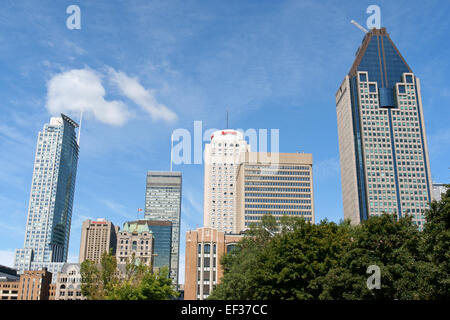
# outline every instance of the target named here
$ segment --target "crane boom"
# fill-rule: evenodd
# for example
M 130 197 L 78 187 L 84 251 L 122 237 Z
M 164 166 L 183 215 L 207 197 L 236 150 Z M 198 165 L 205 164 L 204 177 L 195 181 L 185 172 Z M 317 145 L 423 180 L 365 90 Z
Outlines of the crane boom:
M 368 30 L 367 30 L 359 24 L 354 20 L 351 20 L 351 23 L 355 25 L 356 27 L 365 33 L 368 33 Z

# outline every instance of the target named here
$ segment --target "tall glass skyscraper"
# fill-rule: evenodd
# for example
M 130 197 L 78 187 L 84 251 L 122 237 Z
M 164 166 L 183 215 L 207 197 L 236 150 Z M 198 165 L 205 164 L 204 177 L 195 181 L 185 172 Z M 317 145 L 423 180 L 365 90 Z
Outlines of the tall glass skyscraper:
M 400 216 L 412 215 L 414 222 L 422 229 L 424 221 L 423 212 L 431 198 L 431 177 L 421 95 L 420 81 L 415 75 L 390 38 L 385 28 L 370 30 L 365 36 L 350 70 L 336 93 L 336 102 L 344 212 L 344 216 L 356 224 L 373 215 L 379 215 L 384 212 Z
M 181 172 L 155 171 L 148 171 L 146 185 L 145 212 L 145 219 L 150 220 L 161 220 L 170 221 L 172 225 L 170 276 L 175 284 L 178 285 L 179 252 L 180 232 L 181 204 L 182 178 Z M 161 244 L 156 244 L 157 238 L 155 241 L 156 250 Z M 156 263 L 160 263 L 159 258 Z
M 67 260 L 72 212 L 79 147 L 77 143 L 75 129 L 79 125 L 68 117 L 61 113 L 61 117 L 52 117 L 50 123 L 46 124 L 38 136 L 32 181 L 26 229 L 24 243 L 24 247 L 15 251 L 15 268 L 21 273 L 26 270 L 39 270 L 45 267 L 52 273 L 58 272 Z

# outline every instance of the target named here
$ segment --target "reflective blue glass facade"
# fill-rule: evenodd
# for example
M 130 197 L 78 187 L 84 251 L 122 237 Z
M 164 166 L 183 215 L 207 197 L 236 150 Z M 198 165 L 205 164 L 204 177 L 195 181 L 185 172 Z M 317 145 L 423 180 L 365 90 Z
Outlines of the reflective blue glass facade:
M 45 125 L 38 137 L 28 213 L 24 244 L 24 249 L 16 249 L 15 260 L 15 268 L 21 273 L 25 270 L 36 270 L 45 267 L 53 271 L 61 267 L 67 260 L 72 212 L 79 149 L 76 139 L 75 128 L 79 126 L 67 116 L 61 114 L 61 118 L 52 118 L 49 124 Z
M 171 255 L 172 225 L 170 221 L 163 221 L 149 220 L 148 223 L 149 229 L 152 231 L 154 239 L 154 254 L 157 254 L 154 258 L 154 270 L 157 270 L 167 265 L 170 271 L 171 263 Z

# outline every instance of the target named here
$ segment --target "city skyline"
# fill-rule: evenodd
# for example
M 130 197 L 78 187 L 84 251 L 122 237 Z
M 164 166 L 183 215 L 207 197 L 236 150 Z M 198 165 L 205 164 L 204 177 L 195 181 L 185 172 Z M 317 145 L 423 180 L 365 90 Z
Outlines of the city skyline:
M 145 195 L 145 174 L 147 170 L 169 170 L 170 132 L 177 128 L 186 128 L 192 132 L 193 121 L 202 120 L 206 128 L 225 128 L 226 110 L 230 110 L 230 128 L 280 128 L 280 152 L 305 151 L 314 155 L 315 221 L 327 218 L 336 222 L 343 218 L 336 119 L 334 95 L 353 60 L 364 34 L 349 23 L 352 18 L 364 24 L 368 4 L 346 5 L 285 2 L 281 5 L 264 1 L 260 7 L 232 4 L 228 7 L 219 4 L 190 8 L 182 6 L 173 12 L 180 15 L 178 23 L 162 21 L 161 16 L 171 17 L 172 6 L 153 8 L 142 3 L 125 8 L 122 17 L 112 13 L 118 4 L 80 4 L 83 15 L 87 18 L 95 12 L 97 19 L 83 19 L 82 29 L 74 32 L 64 28 L 66 3 L 50 8 L 34 7 L 35 21 L 28 25 L 21 25 L 22 21 L 32 21 L 25 4 L 6 5 L 5 11 L 17 9 L 9 20 L 1 21 L 3 29 L 14 31 L 0 39 L 11 43 L 0 54 L 1 59 L 10 63 L 1 67 L 4 76 L 0 93 L 3 98 L 0 133 L 1 158 L 0 223 L 2 227 L 0 264 L 11 265 L 11 251 L 21 246 L 24 236 L 36 133 L 61 104 L 52 97 L 57 84 L 70 86 L 74 80 L 81 78 L 106 88 L 107 94 L 99 94 L 98 104 L 117 111 L 111 117 L 99 116 L 89 109 L 84 114 L 71 236 L 69 248 L 69 261 L 77 262 L 82 221 L 86 219 L 106 218 L 118 225 L 136 218 L 136 208 L 143 208 Z M 444 183 L 449 181 L 448 167 L 450 132 L 444 117 L 450 96 L 447 82 L 449 45 L 437 39 L 445 37 L 449 23 L 444 19 L 450 8 L 439 5 L 431 5 L 425 9 L 419 2 L 384 3 L 380 4 L 382 11 L 382 23 L 421 81 L 423 106 L 429 146 L 432 181 Z M 182 273 L 184 235 L 187 230 L 194 230 L 203 225 L 203 165 L 174 165 L 174 170 L 183 172 L 183 191 L 180 242 L 180 273 Z M 158 114 L 147 111 L 126 84 L 144 90 L 143 99 L 150 102 L 155 97 Z M 118 39 L 127 39 L 130 50 L 124 50 L 118 40 L 108 42 L 111 33 Z M 17 53 L 22 49 L 36 48 L 32 57 Z M 70 117 L 79 122 L 79 110 L 67 110 Z M 130 29 L 137 30 L 135 39 L 126 36 Z M 121 52 L 115 57 L 108 56 L 108 51 Z M 125 26 L 133 17 L 138 17 L 130 27 Z M 144 38 L 150 44 L 138 49 Z M 174 123 L 172 115 L 174 111 L 178 116 Z M 103 49 L 96 48 L 97 38 Z M 298 30 L 313 30 L 299 34 Z M 211 31 L 218 36 L 211 39 Z M 124 113 L 124 104 L 130 108 Z

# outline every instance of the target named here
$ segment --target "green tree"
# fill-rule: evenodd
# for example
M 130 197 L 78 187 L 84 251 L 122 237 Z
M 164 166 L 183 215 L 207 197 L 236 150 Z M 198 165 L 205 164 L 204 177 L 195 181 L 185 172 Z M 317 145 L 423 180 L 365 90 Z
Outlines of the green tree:
M 81 266 L 82 284 L 82 294 L 92 300 L 159 300 L 172 299 L 178 296 L 178 292 L 175 289 L 169 276 L 169 271 L 168 267 L 162 268 L 157 274 L 153 274 L 151 267 L 142 264 L 133 256 L 131 262 L 127 263 L 125 267 L 125 273 L 121 274 L 118 269 L 115 256 L 110 252 L 109 254 L 105 253 L 102 257 L 101 264 L 98 266 L 90 261 L 83 262 Z
M 420 274 L 428 267 L 420 252 L 421 234 L 413 223 L 410 216 L 397 219 L 396 215 L 385 214 L 371 217 L 360 225 L 351 228 L 351 240 L 345 252 L 341 257 L 338 264 L 329 270 L 326 276 L 316 280 L 325 288 L 319 297 L 325 299 L 420 299 L 420 288 L 426 284 L 420 281 Z M 368 288 L 367 281 L 371 274 L 366 272 L 371 265 L 379 266 L 381 273 L 381 289 Z
M 258 286 L 254 299 L 317 299 L 322 290 L 321 284 L 316 281 L 317 278 L 326 274 L 330 268 L 334 266 L 349 240 L 348 233 L 348 222 L 340 225 L 325 220 L 316 225 L 306 222 L 302 219 L 288 219 L 288 224 L 281 228 L 283 232 L 272 238 L 259 257 L 261 267 L 254 271 L 254 278 Z
M 245 300 L 254 299 L 257 283 L 255 283 L 253 278 L 255 269 L 259 267 L 260 263 L 258 259 L 260 253 L 270 240 L 272 234 L 278 231 L 276 220 L 273 216 L 266 215 L 262 217 L 262 221 L 260 225 L 252 224 L 247 234 L 237 245 L 231 252 L 221 257 L 220 262 L 224 270 L 224 274 L 221 280 L 221 284 L 217 286 L 209 297 L 210 300 Z
M 302 218 L 283 217 L 278 227 L 274 218 L 270 216 L 265 216 L 260 225 L 250 229 L 249 236 L 241 240 L 237 249 L 226 255 L 221 261 L 225 274 L 209 299 L 317 299 L 321 291 L 321 285 L 315 279 L 326 274 L 329 268 L 335 265 L 349 239 L 348 235 L 349 227 L 347 222 L 339 225 L 325 221 L 317 225 L 307 223 Z
M 388 214 L 373 216 L 356 226 L 352 226 L 346 221 L 336 224 L 325 220 L 317 225 L 306 223 L 303 219 L 283 217 L 278 225 L 274 217 L 268 216 L 263 217 L 261 225 L 251 227 L 247 237 L 242 239 L 235 250 L 222 257 L 221 262 L 224 272 L 221 282 L 210 295 L 209 299 L 353 299 L 398 299 L 402 300 L 425 299 L 450 299 L 450 188 L 439 201 L 432 201 L 429 208 L 425 213 L 426 222 L 423 231 L 419 231 L 409 215 L 399 218 L 394 215 Z M 380 288 L 368 288 L 368 280 L 373 274 L 367 272 L 370 266 L 377 266 L 380 271 Z
M 169 271 L 168 267 L 161 268 L 158 274 L 154 274 L 150 271 L 150 267 L 143 265 L 139 265 L 134 270 L 131 276 L 115 286 L 108 292 L 107 299 L 110 300 L 166 300 L 174 298 L 178 296 L 178 292 L 174 290 L 173 284 L 169 276 Z
M 89 260 L 85 260 L 80 267 L 81 278 L 82 276 L 81 292 L 83 296 L 90 300 L 99 300 L 103 298 L 102 290 L 99 289 L 98 285 L 100 277 L 100 272 L 95 263 Z
M 442 193 L 441 201 L 431 201 L 430 208 L 425 211 L 426 222 L 424 228 L 423 235 L 422 250 L 428 263 L 421 275 L 421 280 L 429 286 L 423 286 L 421 292 L 424 299 L 450 299 L 450 185 L 446 185 L 447 189 L 446 193 Z
M 105 299 L 108 292 L 118 283 L 119 279 L 117 275 L 117 263 L 115 257 L 110 250 L 109 254 L 105 252 L 102 256 L 100 265 L 96 265 L 93 261 L 87 260 L 82 263 L 80 267 L 80 271 L 82 278 L 81 292 L 87 299 L 96 300 L 100 300 Z

